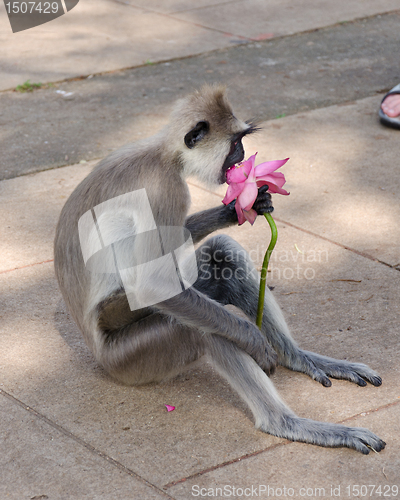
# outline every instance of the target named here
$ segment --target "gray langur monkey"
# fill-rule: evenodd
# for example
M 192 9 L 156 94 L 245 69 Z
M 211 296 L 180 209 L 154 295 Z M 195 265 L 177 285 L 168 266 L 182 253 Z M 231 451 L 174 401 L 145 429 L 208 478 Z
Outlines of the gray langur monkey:
M 125 268 L 146 262 L 146 252 L 157 245 L 153 230 L 140 234 L 134 229 L 140 226 L 141 214 L 123 203 L 123 195 L 144 189 L 157 228 L 175 228 L 166 245 L 175 248 L 187 239 L 187 230 L 195 244 L 214 231 L 238 223 L 233 203 L 212 208 L 187 217 L 190 199 L 186 178 L 193 175 L 210 186 L 225 183 L 227 170 L 245 157 L 241 139 L 255 130 L 255 126 L 236 118 L 221 86 L 207 86 L 177 102 L 168 125 L 155 136 L 115 151 L 102 161 L 75 189 L 62 210 L 55 236 L 55 271 L 66 304 L 96 359 L 111 376 L 126 384 L 143 384 L 161 381 L 177 374 L 201 357 L 206 356 L 252 410 L 257 429 L 278 437 L 329 447 L 348 447 L 368 455 L 370 449 L 380 451 L 386 446 L 382 440 L 367 429 L 320 422 L 298 417 L 279 397 L 269 377 L 277 364 L 308 375 L 326 387 L 332 385 L 329 377 L 348 380 L 362 386 L 368 382 L 376 386 L 381 385 L 381 378 L 366 365 L 337 360 L 300 349 L 292 337 L 270 290 L 266 290 L 263 321 L 261 332 L 254 324 L 257 309 L 259 277 L 248 255 L 233 239 L 223 235 L 213 236 L 195 250 L 198 277 L 180 293 L 152 304 L 151 294 L 168 287 L 168 277 L 160 270 L 155 280 L 137 272 L 135 276 L 146 300 L 143 307 L 132 307 L 117 260 L 126 259 Z M 86 213 L 107 240 L 119 242 L 119 247 L 108 245 L 112 250 L 103 252 L 97 266 L 90 268 L 84 258 L 80 237 L 92 238 L 90 226 L 78 228 L 81 219 Z M 260 214 L 272 211 L 271 198 L 265 186 L 260 189 L 253 208 Z M 230 304 L 240 308 L 249 319 L 240 318 L 223 306 Z M 226 268 L 246 271 L 246 280 L 231 271 L 229 280 L 222 277 Z M 109 200 L 116 200 L 111 210 L 92 212 L 96 206 L 106 207 Z M 109 263 L 102 269 L 103 260 Z

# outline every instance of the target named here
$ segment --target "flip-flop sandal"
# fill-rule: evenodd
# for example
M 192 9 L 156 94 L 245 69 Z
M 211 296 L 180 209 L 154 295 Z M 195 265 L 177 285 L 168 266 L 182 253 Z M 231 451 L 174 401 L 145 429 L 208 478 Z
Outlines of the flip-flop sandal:
M 400 116 L 396 117 L 390 117 L 386 115 L 383 111 L 381 107 L 379 109 L 379 114 L 380 122 L 384 125 L 392 128 L 399 129 L 400 129 Z M 385 99 L 390 95 L 396 94 L 400 94 L 400 84 L 398 84 L 385 95 L 382 100 L 381 105 Z

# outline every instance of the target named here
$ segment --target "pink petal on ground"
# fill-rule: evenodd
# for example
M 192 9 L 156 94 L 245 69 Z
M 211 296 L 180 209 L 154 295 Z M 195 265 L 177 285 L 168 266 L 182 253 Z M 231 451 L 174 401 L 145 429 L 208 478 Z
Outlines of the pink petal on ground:
M 173 411 L 175 408 L 176 407 L 166 404 L 165 403 L 165 407 L 166 407 L 168 412 Z
M 269 173 L 273 172 L 285 164 L 289 159 L 288 157 L 287 159 L 281 160 L 277 160 L 265 162 L 258 165 L 255 168 L 256 178 L 260 177 L 266 174 L 271 174 Z

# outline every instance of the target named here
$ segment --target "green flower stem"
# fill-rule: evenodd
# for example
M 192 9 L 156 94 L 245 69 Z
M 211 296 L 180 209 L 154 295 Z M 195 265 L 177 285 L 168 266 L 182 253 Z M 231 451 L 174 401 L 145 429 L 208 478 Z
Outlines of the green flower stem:
M 266 252 L 262 266 L 261 273 L 259 295 L 256 322 L 257 327 L 261 329 L 263 313 L 264 305 L 265 291 L 267 275 L 268 266 L 270 257 L 274 248 L 276 244 L 278 234 L 277 229 L 275 222 L 270 213 L 263 214 L 264 215 L 271 229 L 271 240 L 268 248 Z

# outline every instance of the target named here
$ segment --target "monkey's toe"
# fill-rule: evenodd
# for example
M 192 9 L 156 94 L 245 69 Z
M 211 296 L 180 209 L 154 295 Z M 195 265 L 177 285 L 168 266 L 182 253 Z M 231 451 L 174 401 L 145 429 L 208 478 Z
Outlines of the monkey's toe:
M 357 385 L 361 387 L 364 387 L 368 384 L 361 378 L 359 376 L 357 382 L 356 380 Z
M 371 377 L 369 381 L 371 384 L 377 387 L 381 386 L 382 385 L 382 381 L 381 377 L 377 376 L 375 377 Z
M 327 377 L 323 377 L 319 382 L 325 387 L 331 387 L 332 385 L 332 384 L 331 380 Z

